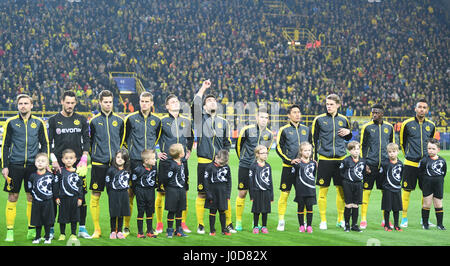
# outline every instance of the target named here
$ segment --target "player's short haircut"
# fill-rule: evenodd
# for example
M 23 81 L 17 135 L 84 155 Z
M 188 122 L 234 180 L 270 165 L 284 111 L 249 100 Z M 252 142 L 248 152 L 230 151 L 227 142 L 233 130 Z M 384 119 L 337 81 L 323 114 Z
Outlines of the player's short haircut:
M 174 94 L 170 94 L 166 97 L 165 101 L 165 105 L 168 105 L 168 102 L 173 98 L 177 98 L 178 100 L 178 97 Z
M 427 144 L 432 144 L 436 145 L 440 150 L 440 144 L 439 140 L 438 140 L 435 138 L 430 138 L 429 140 L 428 138 Z
M 227 150 L 223 149 L 221 150 L 217 153 L 216 158 L 220 159 L 226 163 L 228 163 L 229 159 L 229 152 Z
M 359 148 L 360 144 L 358 141 L 350 141 L 347 146 L 347 149 L 350 150 L 348 151 L 353 150 L 357 145 Z
M 41 153 L 43 152 L 39 153 L 35 156 L 35 160 L 36 160 L 41 157 L 43 157 L 47 159 L 47 162 L 49 162 L 48 154 L 46 153 Z
M 383 111 L 384 111 L 384 109 L 383 105 L 379 104 L 375 104 L 370 108 L 375 109 L 379 109 Z
M 268 110 L 266 106 L 262 106 L 258 108 L 257 112 L 258 114 L 263 113 L 268 113 Z
M 66 97 L 74 97 L 76 100 L 76 95 L 74 91 L 66 90 L 68 91 L 64 91 L 61 97 L 61 100 L 64 101 Z
M 74 150 L 69 148 L 68 148 L 64 150 L 63 149 L 62 156 L 63 157 L 67 154 L 71 153 L 75 154 L 76 157 L 76 154 Z
M 426 99 L 422 98 L 418 100 L 416 106 L 417 107 L 419 103 L 424 103 L 428 105 L 428 103 Z
M 174 143 L 176 144 L 172 144 L 169 148 L 169 155 L 174 159 L 179 159 L 184 150 L 183 145 L 179 143 Z
M 213 94 L 209 94 L 205 96 L 203 101 L 203 105 L 207 104 L 206 103 L 206 100 L 210 98 L 215 98 L 213 99 L 217 100 L 215 95 Z
M 254 150 L 255 156 L 256 158 L 257 156 L 261 150 L 265 148 L 267 149 L 267 147 L 263 145 L 257 145 Z
M 330 100 L 334 100 L 332 101 L 336 102 L 336 104 L 340 104 L 341 102 L 340 97 L 336 94 L 331 94 L 327 96 L 326 99 Z
M 16 103 L 18 103 L 20 99 L 24 98 L 28 98 L 32 104 L 33 102 L 33 101 L 32 97 L 26 94 L 21 94 L 17 95 L 16 99 Z
M 99 94 L 99 100 L 100 102 L 103 101 L 104 98 L 107 97 L 113 97 L 113 93 L 111 91 L 107 90 L 102 90 Z
M 391 150 L 395 151 L 399 151 L 399 147 L 398 144 L 394 143 L 389 143 L 386 148 L 388 152 L 389 151 Z
M 144 149 L 141 153 L 141 157 L 143 161 L 147 159 L 149 159 L 153 156 L 151 155 L 156 156 L 156 152 L 154 150 Z
M 150 98 L 150 101 L 153 101 L 153 97 L 152 93 L 148 92 L 149 91 L 145 91 L 140 94 L 140 99 L 143 98 Z
M 299 105 L 298 104 L 294 104 L 290 106 L 289 106 L 287 110 L 287 113 L 290 114 L 292 110 L 292 109 L 297 108 L 298 108 L 301 113 L 301 109 Z

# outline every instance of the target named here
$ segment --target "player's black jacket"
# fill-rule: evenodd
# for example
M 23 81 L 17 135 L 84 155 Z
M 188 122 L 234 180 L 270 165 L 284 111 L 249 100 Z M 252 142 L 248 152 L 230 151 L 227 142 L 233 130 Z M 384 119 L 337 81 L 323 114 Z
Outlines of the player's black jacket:
M 4 126 L 2 145 L 1 149 L 2 151 L 2 168 L 8 167 L 8 163 L 15 164 L 34 164 L 35 158 L 38 152 L 49 153 L 49 142 L 45 123 L 38 117 L 31 115 L 27 121 L 24 121 L 20 115 L 16 115 L 15 117 L 9 118 Z
M 49 118 L 48 123 L 49 124 L 48 131 L 49 142 L 52 146 L 51 151 L 58 158 L 58 162 L 61 164 L 62 151 L 69 148 L 75 151 L 78 160 L 81 158 L 83 152 L 89 152 L 90 147 L 89 126 L 86 118 L 78 113 L 73 113 L 71 117 L 66 117 L 59 113 Z
M 129 188 L 130 175 L 128 171 L 124 169 L 120 170 L 115 167 L 110 167 L 107 172 L 105 179 L 107 190 L 108 191 L 113 190 L 117 191 L 126 190 Z
M 366 163 L 365 159 L 360 158 L 356 163 L 351 156 L 347 156 L 341 163 L 340 168 L 340 173 L 343 179 L 344 179 L 351 182 L 362 182 L 363 178 L 363 174 L 366 168 Z
M 204 176 L 205 181 L 204 184 L 206 193 L 208 196 L 210 186 L 214 185 L 215 184 L 226 184 L 226 189 L 225 194 L 228 199 L 230 198 L 231 192 L 231 186 L 232 182 L 231 177 L 231 170 L 229 166 L 228 165 L 222 166 L 216 164 L 216 163 L 213 162 L 207 165 Z M 210 197 L 206 196 L 208 197 L 206 198 L 212 198 Z
M 181 143 L 186 151 L 187 150 L 191 151 L 193 146 L 194 140 L 194 133 L 189 119 L 181 115 L 176 118 L 170 114 L 161 117 L 161 127 L 159 133 L 159 145 L 161 152 L 165 152 L 170 159 L 169 149 L 171 145 L 177 143 Z
M 425 156 L 427 157 L 422 158 L 419 163 L 419 169 L 420 175 L 426 178 L 440 178 L 444 179 L 445 176 L 447 171 L 447 168 L 445 159 L 440 156 L 435 160 L 434 160 L 429 156 Z
M 183 163 L 178 164 L 175 160 L 171 159 L 167 159 L 167 163 L 163 169 L 160 169 L 160 174 L 159 179 L 161 184 L 165 187 L 182 188 L 186 188 L 186 179 L 184 165 Z
M 150 168 L 145 168 L 142 164 L 134 169 L 132 177 L 132 181 L 134 185 L 135 186 L 145 188 L 156 188 L 157 174 L 157 170 L 156 166 L 154 166 Z
M 294 165 L 295 177 L 295 184 L 296 194 L 297 194 L 303 197 L 310 196 L 316 196 L 315 182 L 315 178 L 317 170 L 317 163 L 311 160 L 310 162 L 306 163 L 301 159 L 300 163 Z
M 132 160 L 141 160 L 141 152 L 145 149 L 154 149 L 158 141 L 158 137 L 160 130 L 161 123 L 160 119 L 151 113 L 145 118 L 141 111 L 137 111 L 128 115 L 125 119 L 125 133 L 122 141 L 122 145 L 126 142 L 129 153 Z
M 36 172 L 31 174 L 28 181 L 28 186 L 31 191 L 32 196 L 34 201 L 40 201 L 51 200 L 53 199 L 54 183 L 54 175 L 47 171 L 45 173 L 41 175 Z
M 193 123 L 197 138 L 197 154 L 199 163 L 209 163 L 213 161 L 218 151 L 222 149 L 229 150 L 231 146 L 230 131 L 228 121 L 216 115 L 212 116 L 204 111 L 202 107 L 202 99 L 196 95 L 191 107 L 192 115 L 194 119 Z M 201 113 L 198 114 L 194 113 L 197 111 Z
M 435 125 L 430 119 L 426 119 L 420 124 L 419 120 L 415 117 L 403 121 L 400 132 L 400 145 L 405 155 L 405 164 L 411 164 L 418 163 L 420 159 L 427 155 L 427 146 L 426 144 L 428 139 L 433 137 L 435 133 Z
M 296 126 L 292 123 L 290 123 L 280 128 L 277 137 L 277 145 L 276 150 L 278 154 L 282 159 L 285 166 L 291 166 L 291 161 L 297 157 L 300 143 L 305 142 L 312 143 L 312 137 L 310 129 L 306 126 L 302 124 Z
M 90 136 L 91 150 L 91 160 L 98 163 L 107 164 L 111 162 L 116 152 L 120 147 L 121 142 L 123 138 L 124 130 L 124 123 L 122 118 L 116 114 L 112 112 L 107 116 L 102 112 L 100 112 L 89 121 Z
M 388 159 L 382 162 L 380 170 L 380 173 L 382 173 L 383 179 L 383 189 L 385 189 L 394 192 L 400 192 L 401 190 L 401 183 L 403 167 L 403 163 L 399 160 L 394 164 Z
M 376 121 L 371 121 L 362 126 L 360 142 L 361 148 L 361 154 L 363 158 L 367 160 L 367 164 L 371 166 L 380 167 L 383 160 L 387 160 L 388 158 L 387 152 L 386 148 L 389 143 L 393 143 L 395 140 L 394 134 L 395 136 L 393 125 L 383 120 L 381 124 Z
M 55 189 L 54 194 L 56 198 L 77 197 L 79 199 L 83 199 L 83 181 L 81 177 L 79 177 L 77 173 L 68 171 L 65 167 L 61 167 L 61 173 L 57 173 L 55 179 Z
M 273 141 L 273 135 L 271 131 L 267 128 L 261 130 L 257 124 L 253 124 L 245 127 L 241 129 L 236 144 L 236 150 L 239 160 L 239 167 L 249 168 L 256 159 L 255 158 L 254 149 L 259 145 L 265 145 L 269 152 Z
M 273 191 L 272 170 L 270 164 L 266 162 L 264 166 L 260 166 L 256 161 L 249 167 L 249 190 L 251 200 L 255 192 L 256 191 L 269 191 L 271 196 L 271 200 L 273 201 Z

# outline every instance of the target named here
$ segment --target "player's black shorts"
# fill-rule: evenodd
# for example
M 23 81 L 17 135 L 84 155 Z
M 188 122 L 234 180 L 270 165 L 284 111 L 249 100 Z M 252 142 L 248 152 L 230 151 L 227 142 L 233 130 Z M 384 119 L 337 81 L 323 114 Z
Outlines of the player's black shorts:
M 408 165 L 404 165 L 404 167 L 402 173 L 402 188 L 406 190 L 415 190 L 417 183 L 419 184 L 419 188 L 422 189 L 422 178 L 419 174 L 419 171 L 417 167 L 412 166 Z
M 331 180 L 332 178 L 333 180 L 333 184 L 336 186 L 342 186 L 342 178 L 340 174 L 340 170 L 339 168 L 342 161 L 343 160 L 319 160 L 318 164 L 317 177 L 316 185 L 327 187 L 330 186 Z
M 426 197 L 431 195 L 432 193 L 434 198 L 441 199 L 443 198 L 444 186 L 444 179 L 442 178 L 436 178 L 424 177 L 422 181 L 422 189 L 423 197 Z
M 374 185 L 375 184 L 376 184 L 376 188 L 381 190 L 382 189 L 383 181 L 383 176 L 380 172 L 380 169 L 376 166 L 369 166 L 371 172 L 370 174 L 365 171 L 363 173 L 364 177 L 363 178 L 363 189 L 368 190 L 372 190 Z
M 292 190 L 291 189 L 293 184 L 294 186 L 295 182 L 295 168 L 293 167 L 283 166 L 282 171 L 281 179 L 280 184 L 280 190 L 284 192 Z
M 238 174 L 238 190 L 248 190 L 249 188 L 249 168 L 241 167 L 239 167 Z
M 344 196 L 344 200 L 345 204 L 362 204 L 363 184 L 362 182 L 353 182 L 345 180 L 342 180 L 342 185 Z
M 9 185 L 5 180 L 4 190 L 5 192 L 18 193 L 19 193 L 21 189 L 22 179 L 24 183 L 25 192 L 26 192 L 30 193 L 31 191 L 29 187 L 28 186 L 28 181 L 31 174 L 37 171 L 36 167 L 33 163 L 33 165 L 29 164 L 24 167 L 24 165 L 23 164 L 19 165 L 13 164 L 9 164 L 8 167 L 9 172 L 9 176 L 11 179 L 11 181 Z
M 205 193 L 204 184 L 204 176 L 206 169 L 206 168 L 208 165 L 208 163 L 198 163 L 197 170 L 197 191 L 200 193 Z
M 92 164 L 91 175 L 91 177 L 89 189 L 98 192 L 103 192 L 105 187 L 105 179 L 107 171 L 110 167 L 109 164 L 104 164 L 100 165 L 96 164 Z

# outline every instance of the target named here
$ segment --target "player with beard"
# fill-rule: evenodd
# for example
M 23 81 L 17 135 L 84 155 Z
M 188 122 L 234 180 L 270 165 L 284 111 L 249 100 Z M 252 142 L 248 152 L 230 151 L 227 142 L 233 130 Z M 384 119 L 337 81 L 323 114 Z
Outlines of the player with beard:
M 15 240 L 13 230 L 15 222 L 16 212 L 16 207 L 23 179 L 27 198 L 27 208 L 26 213 L 27 215 L 29 228 L 27 238 L 32 240 L 35 236 L 35 229 L 30 224 L 32 205 L 33 199 L 27 184 L 29 176 L 37 170 L 34 164 L 36 155 L 40 152 L 45 152 L 48 156 L 49 148 L 49 143 L 45 123 L 38 117 L 31 115 L 31 111 L 33 107 L 32 99 L 29 95 L 23 94 L 17 95 L 17 103 L 19 114 L 8 119 L 4 126 L 3 138 L 1 150 L 2 154 L 2 174 L 6 181 L 3 191 L 8 192 L 8 196 L 5 215 L 6 217 L 7 235 L 5 241 L 11 242 Z
M 203 97 L 207 89 L 211 88 L 211 81 L 206 79 L 195 96 L 191 107 L 192 111 L 194 129 L 198 137 L 197 152 L 198 161 L 197 174 L 197 187 L 198 195 L 196 201 L 196 210 L 198 226 L 198 234 L 205 234 L 204 225 L 204 207 L 206 198 L 204 186 L 204 173 L 206 168 L 214 159 L 217 153 L 222 149 L 229 150 L 231 145 L 230 130 L 228 121 L 217 115 L 217 101 L 214 95 L 209 94 Z M 230 232 L 235 233 L 231 220 L 231 206 L 228 200 L 228 208 L 226 211 L 226 219 L 227 227 Z
M 87 206 L 85 198 L 85 194 L 87 193 L 86 186 L 87 162 L 90 147 L 89 126 L 86 117 L 83 116 L 75 112 L 75 108 L 77 103 L 76 94 L 72 91 L 65 91 L 61 98 L 62 111 L 49 118 L 48 123 L 48 130 L 49 142 L 51 146 L 51 153 L 50 157 L 52 162 L 53 171 L 61 172 L 62 158 L 62 152 L 66 149 L 71 149 L 75 152 L 77 159 L 76 164 L 77 172 L 83 181 L 83 187 L 82 206 L 80 206 L 80 216 L 78 236 L 85 238 L 91 238 L 85 227 L 87 210 Z M 52 226 L 51 232 L 52 236 L 54 232 Z
M 402 174 L 402 203 L 403 207 L 402 216 L 401 227 L 408 227 L 408 222 L 407 213 L 410 199 L 410 195 L 418 183 L 421 190 L 422 188 L 422 180 L 418 170 L 420 160 L 428 155 L 427 150 L 427 140 L 434 137 L 435 131 L 435 124 L 430 120 L 426 118 L 429 108 L 427 101 L 424 99 L 420 99 L 416 105 L 415 110 L 416 116 L 406 120 L 402 124 L 400 131 L 400 145 L 405 156 L 404 167 Z M 430 226 L 433 226 L 430 222 Z

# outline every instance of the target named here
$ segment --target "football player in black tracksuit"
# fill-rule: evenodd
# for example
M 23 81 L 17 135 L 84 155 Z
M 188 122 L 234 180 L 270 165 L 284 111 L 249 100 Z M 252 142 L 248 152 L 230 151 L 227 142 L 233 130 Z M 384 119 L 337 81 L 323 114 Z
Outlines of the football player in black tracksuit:
M 295 185 L 295 172 L 292 167 L 301 160 L 297 157 L 300 144 L 303 142 L 307 142 L 312 143 L 312 135 L 310 129 L 306 126 L 300 123 L 301 119 L 301 115 L 300 106 L 296 105 L 292 105 L 288 109 L 289 124 L 285 125 L 279 129 L 277 137 L 277 146 L 276 151 L 283 161 L 283 166 L 280 184 L 281 193 L 278 202 L 278 212 L 279 216 L 277 230 L 280 231 L 284 231 L 285 222 L 284 217 L 287 206 L 287 200 L 289 196 L 292 185 Z
M 161 169 L 170 157 L 169 154 L 169 147 L 173 144 L 178 143 L 182 144 L 184 148 L 185 156 L 182 160 L 186 177 L 187 191 L 189 188 L 189 179 L 188 160 L 192 150 L 194 138 L 194 134 L 191 122 L 188 118 L 180 114 L 180 103 L 176 95 L 170 94 L 166 99 L 165 104 L 168 114 L 161 117 L 161 127 L 159 133 L 159 146 L 161 151 L 158 155 L 160 160 L 159 165 L 159 169 Z M 157 188 L 157 195 L 155 205 L 156 210 L 157 226 L 156 230 L 159 234 L 163 231 L 162 212 L 164 208 L 163 205 L 165 195 L 163 186 L 159 185 Z M 187 206 L 182 215 L 183 219 L 181 225 L 184 232 L 190 233 L 190 231 L 186 224 L 186 220 Z
M 194 131 L 196 132 L 197 138 L 197 155 L 198 159 L 197 176 L 197 186 L 198 196 L 196 200 L 196 210 L 198 226 L 197 232 L 200 234 L 205 234 L 204 225 L 204 207 L 205 203 L 204 178 L 204 172 L 208 164 L 212 162 L 217 152 L 223 149 L 229 150 L 231 145 L 230 130 L 228 121 L 216 115 L 217 107 L 217 102 L 215 96 L 211 95 L 208 95 L 202 100 L 204 93 L 211 85 L 211 81 L 207 80 L 203 82 L 202 86 L 195 96 L 193 102 L 191 109 L 193 120 Z M 231 220 L 231 207 L 230 205 L 226 212 L 226 218 L 229 232 L 235 233 Z
M 239 159 L 238 182 L 238 190 L 239 192 L 236 198 L 236 231 L 242 231 L 242 216 L 245 205 L 245 198 L 249 189 L 249 170 L 251 166 L 255 161 L 255 148 L 259 145 L 264 145 L 269 152 L 273 141 L 273 133 L 267 126 L 269 119 L 269 115 L 266 108 L 258 108 L 256 119 L 256 123 L 244 127 L 240 130 L 236 145 L 236 152 Z
M 313 122 L 312 129 L 313 143 L 315 154 L 318 160 L 318 168 L 316 184 L 319 186 L 319 193 L 318 204 L 321 221 L 319 228 L 323 230 L 327 229 L 326 215 L 327 195 L 329 186 L 332 178 L 336 189 L 336 204 L 338 215 L 337 227 L 343 227 L 344 223 L 343 219 L 344 209 L 344 202 L 342 186 L 342 181 L 339 170 L 340 163 L 344 158 L 346 154 L 345 141 L 349 141 L 352 137 L 351 129 L 348 119 L 337 112 L 340 106 L 340 99 L 338 95 L 334 94 L 329 94 L 326 99 L 326 104 L 327 112 L 316 117 Z
M 402 124 L 400 131 L 400 146 L 405 156 L 404 165 L 404 169 L 402 175 L 402 202 L 403 206 L 401 227 L 408 227 L 408 221 L 407 214 L 411 191 L 415 190 L 417 183 L 419 184 L 419 188 L 422 188 L 422 181 L 418 169 L 419 161 L 423 158 L 427 156 L 427 148 L 426 144 L 427 140 L 434 137 L 435 131 L 435 124 L 430 120 L 426 118 L 429 110 L 428 103 L 424 100 L 419 100 L 415 108 L 416 116 L 406 120 Z
M 49 142 L 51 146 L 51 159 L 54 172 L 55 171 L 60 172 L 62 163 L 62 152 L 66 149 L 71 149 L 75 152 L 77 160 L 75 164 L 77 169 L 78 170 L 86 166 L 87 159 L 90 147 L 89 126 L 86 117 L 74 112 L 75 107 L 77 103 L 76 96 L 73 91 L 65 91 L 61 99 L 62 111 L 49 118 L 48 123 L 49 125 L 48 130 Z M 80 208 L 80 219 L 78 236 L 85 238 L 91 238 L 85 227 L 87 210 L 85 195 L 87 193 L 86 180 L 85 174 L 80 174 L 83 180 L 83 202 Z M 52 230 L 51 234 L 53 234 L 53 227 Z
M 113 156 L 120 147 L 124 132 L 124 121 L 120 116 L 113 112 L 113 94 L 107 90 L 103 90 L 99 95 L 100 112 L 92 118 L 89 122 L 91 150 L 91 162 L 92 166 L 91 173 L 90 189 L 92 192 L 89 206 L 91 213 L 94 226 L 94 232 L 91 238 L 99 238 L 101 234 L 101 230 L 99 221 L 100 209 L 100 198 L 101 194 L 104 190 L 106 173 L 109 168 L 112 164 Z
M 361 130 L 360 144 L 361 146 L 361 157 L 366 159 L 368 167 L 370 168 L 370 174 L 365 174 L 363 184 L 363 198 L 361 208 L 361 219 L 360 228 L 364 230 L 367 226 L 367 213 L 370 196 L 374 183 L 376 183 L 377 189 L 382 189 L 383 181 L 380 169 L 382 161 L 387 160 L 387 153 L 386 148 L 389 143 L 395 143 L 395 135 L 393 125 L 383 120 L 384 110 L 382 105 L 377 104 L 372 106 L 372 121 L 364 124 Z
M 125 119 L 125 130 L 121 146 L 126 145 L 130 155 L 131 172 L 138 166 L 142 164 L 141 154 L 143 150 L 148 149 L 155 150 L 158 140 L 158 135 L 160 131 L 161 121 L 158 117 L 151 113 L 154 102 L 153 101 L 153 95 L 149 92 L 146 91 L 141 93 L 139 102 L 140 110 L 129 114 Z M 130 220 L 130 216 L 126 216 L 124 219 L 124 235 L 129 235 Z M 130 197 L 130 211 L 132 211 L 133 201 L 134 199 L 133 184 L 131 184 L 131 189 L 129 189 Z
M 2 155 L 2 176 L 6 179 L 4 191 L 8 192 L 8 197 L 5 214 L 6 218 L 7 234 L 5 241 L 11 242 L 15 240 L 13 231 L 16 214 L 16 207 L 21 187 L 22 180 L 24 180 L 24 186 L 27 196 L 27 214 L 29 230 L 28 229 L 27 239 L 31 239 L 35 237 L 35 229 L 30 224 L 32 204 L 32 196 L 27 185 L 28 179 L 32 173 L 37 170 L 34 164 L 35 158 L 38 152 L 43 152 L 48 154 L 49 150 L 48 138 L 45 123 L 39 118 L 30 114 L 33 106 L 31 97 L 25 94 L 21 94 L 17 96 L 17 102 L 19 114 L 8 119 L 4 126 L 2 145 L 1 149 Z

